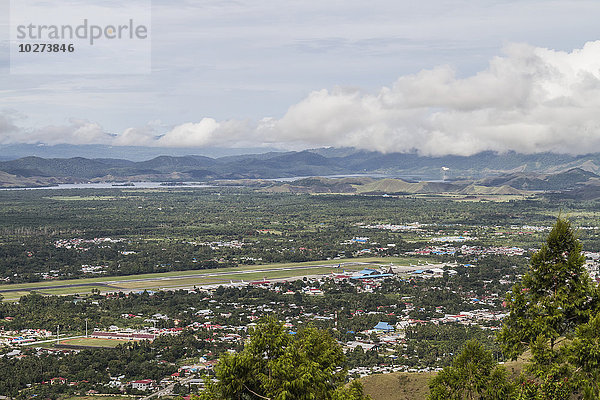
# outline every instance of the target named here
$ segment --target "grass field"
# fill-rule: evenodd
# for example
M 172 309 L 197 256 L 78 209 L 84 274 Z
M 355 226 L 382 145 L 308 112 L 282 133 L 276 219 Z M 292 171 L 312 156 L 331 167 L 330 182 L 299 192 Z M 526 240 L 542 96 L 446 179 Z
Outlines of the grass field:
M 364 385 L 365 393 L 370 395 L 373 400 L 419 400 L 426 399 L 429 393 L 428 384 L 429 379 L 435 375 L 435 373 L 412 373 L 399 372 L 387 374 L 377 374 L 366 377 L 361 380 Z
M 435 376 L 436 372 L 422 373 L 416 373 L 398 372 L 396 373 L 371 375 L 361 379 L 365 389 L 365 393 L 370 395 L 373 400 L 419 400 L 426 399 L 429 392 L 429 380 Z M 526 361 L 531 355 L 527 352 L 517 360 L 506 362 L 504 365 L 510 377 L 514 379 L 523 371 Z
M 30 292 L 26 291 L 19 291 L 15 292 L 1 293 L 4 301 L 15 301 L 19 299 L 21 297 L 28 294 Z
M 102 290 L 107 288 L 103 286 L 87 286 L 85 287 L 77 287 L 67 288 L 49 289 L 41 290 L 37 291 L 41 294 L 50 295 L 67 295 L 81 293 L 90 293 L 92 289 Z
M 90 338 L 74 338 L 76 339 L 61 340 L 60 344 L 67 345 L 81 346 L 98 347 L 116 347 L 121 344 L 130 342 L 127 340 L 110 339 Z

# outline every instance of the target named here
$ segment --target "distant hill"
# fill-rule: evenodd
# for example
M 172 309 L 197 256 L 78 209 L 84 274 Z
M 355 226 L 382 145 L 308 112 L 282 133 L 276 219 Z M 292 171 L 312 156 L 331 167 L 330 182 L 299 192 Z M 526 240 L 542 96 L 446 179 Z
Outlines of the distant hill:
M 408 193 L 406 194 L 425 193 L 456 192 L 462 188 L 462 185 L 458 185 L 450 183 L 440 182 L 424 182 L 412 183 L 399 179 L 382 179 L 362 186 L 357 190 L 361 193 L 367 193 L 376 194 L 380 193 L 397 194 Z
M 388 178 L 384 179 L 362 178 L 320 178 L 311 178 L 301 179 L 288 183 L 280 183 L 274 182 L 269 185 L 263 185 L 262 191 L 281 193 L 327 193 L 379 195 L 387 194 L 392 195 L 427 194 L 491 195 L 528 195 L 530 192 L 514 188 L 507 185 L 495 186 L 483 186 L 471 181 L 449 182 L 408 182 L 404 180 Z
M 515 173 L 486 178 L 482 179 L 479 183 L 485 186 L 493 186 L 506 185 L 517 189 L 530 190 L 565 190 L 572 189 L 583 184 L 588 183 L 600 177 L 594 173 L 578 168 L 573 168 L 565 171 L 551 174 L 531 173 Z
M 527 194 L 527 192 L 515 188 L 508 185 L 494 186 L 484 186 L 473 184 L 467 186 L 459 191 L 460 194 L 471 195 L 523 195 Z
M 467 157 L 459 156 L 432 157 L 398 153 L 385 154 L 348 148 L 338 149 L 319 149 L 294 152 L 274 152 L 229 156 L 217 158 L 196 155 L 178 156 L 163 155 L 143 161 L 106 158 L 44 158 L 31 156 L 0 162 L 0 171 L 15 177 L 3 179 L 0 185 L 30 185 L 32 179 L 40 184 L 47 181 L 65 182 L 76 181 L 106 182 L 136 180 L 161 181 L 209 181 L 225 179 L 266 179 L 314 176 L 354 175 L 359 174 L 388 179 L 360 183 L 360 188 L 349 182 L 323 182 L 313 185 L 309 192 L 410 193 L 463 192 L 467 194 L 490 193 L 497 191 L 482 187 L 502 188 L 501 193 L 515 194 L 511 188 L 523 191 L 539 190 L 550 191 L 573 190 L 600 178 L 600 154 L 577 156 L 546 153 L 527 155 L 512 152 L 501 154 L 486 152 Z M 306 188 L 312 185 L 301 183 L 290 184 L 289 191 L 295 191 L 294 186 Z

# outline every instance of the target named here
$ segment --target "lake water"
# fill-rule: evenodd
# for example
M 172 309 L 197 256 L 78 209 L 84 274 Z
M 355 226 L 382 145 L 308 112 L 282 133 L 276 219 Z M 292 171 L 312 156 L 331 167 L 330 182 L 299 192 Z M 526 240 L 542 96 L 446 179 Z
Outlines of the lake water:
M 188 182 L 175 185 L 167 185 L 163 182 L 132 182 L 134 186 L 124 186 L 117 184 L 117 186 L 113 183 L 95 183 L 73 184 L 60 184 L 56 186 L 23 188 L 1 188 L 0 190 L 31 190 L 74 189 L 113 189 L 117 188 L 124 189 L 144 189 L 167 188 L 202 188 L 213 187 L 215 186 L 201 183 Z

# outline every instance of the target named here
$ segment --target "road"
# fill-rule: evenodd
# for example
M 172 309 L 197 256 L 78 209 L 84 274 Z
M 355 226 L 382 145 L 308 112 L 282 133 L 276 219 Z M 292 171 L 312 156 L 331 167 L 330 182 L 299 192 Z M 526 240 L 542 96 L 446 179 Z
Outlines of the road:
M 23 346 L 34 346 L 38 344 L 48 343 L 55 342 L 60 339 L 55 338 L 54 339 L 32 342 L 22 343 L 18 345 Z M 78 335 L 80 336 L 62 337 L 61 336 L 60 341 L 71 339 L 82 338 L 86 336 L 84 335 Z
M 194 376 L 189 377 L 177 382 L 175 382 L 158 391 L 151 394 L 139 400 L 149 400 L 154 397 L 158 397 L 170 395 L 176 383 L 183 385 L 187 384 L 187 383 L 193 379 L 194 379 Z

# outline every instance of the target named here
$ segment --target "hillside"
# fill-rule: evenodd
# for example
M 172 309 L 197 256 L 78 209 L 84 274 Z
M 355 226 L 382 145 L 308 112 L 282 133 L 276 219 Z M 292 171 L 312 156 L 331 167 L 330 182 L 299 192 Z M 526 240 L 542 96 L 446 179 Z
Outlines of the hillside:
M 0 172 L 6 172 L 0 186 L 5 187 L 47 185 L 57 182 L 169 181 L 201 181 L 284 178 L 319 176 L 345 176 L 358 175 L 385 178 L 381 180 L 304 182 L 298 181 L 272 190 L 279 191 L 318 193 L 458 193 L 462 191 L 466 194 L 519 194 L 510 188 L 520 191 L 560 191 L 577 189 L 599 179 L 600 154 L 573 156 L 546 153 L 531 155 L 512 153 L 501 154 L 486 152 L 467 157 L 455 156 L 435 157 L 396 153 L 387 154 L 346 149 L 319 149 L 294 152 L 276 152 L 230 156 L 218 158 L 202 156 L 160 156 L 144 161 L 104 158 L 53 158 L 27 157 L 0 162 Z
M 421 400 L 425 399 L 429 393 L 428 382 L 436 373 L 414 373 L 398 372 L 396 373 L 371 375 L 361 379 L 364 386 L 365 393 L 371 396 L 373 400 Z
M 366 394 L 370 395 L 373 400 L 421 400 L 426 399 L 429 392 L 429 380 L 435 376 L 435 372 L 412 373 L 406 372 L 398 372 L 387 374 L 376 374 L 361 378 Z M 509 361 L 504 364 L 510 376 L 517 377 L 521 372 L 523 368 L 525 359 L 529 358 L 529 353 L 527 353 L 516 361 Z
M 448 182 L 410 182 L 400 179 L 387 178 L 383 179 L 363 178 L 344 178 L 338 179 L 330 178 L 317 177 L 313 178 L 302 179 L 289 183 L 272 183 L 261 190 L 266 192 L 279 193 L 331 193 L 377 195 L 386 194 L 392 195 L 421 194 L 456 194 L 473 196 L 482 195 L 489 195 L 493 196 L 504 195 L 529 195 L 528 191 L 517 189 L 507 185 L 493 186 L 484 186 L 472 181 Z

